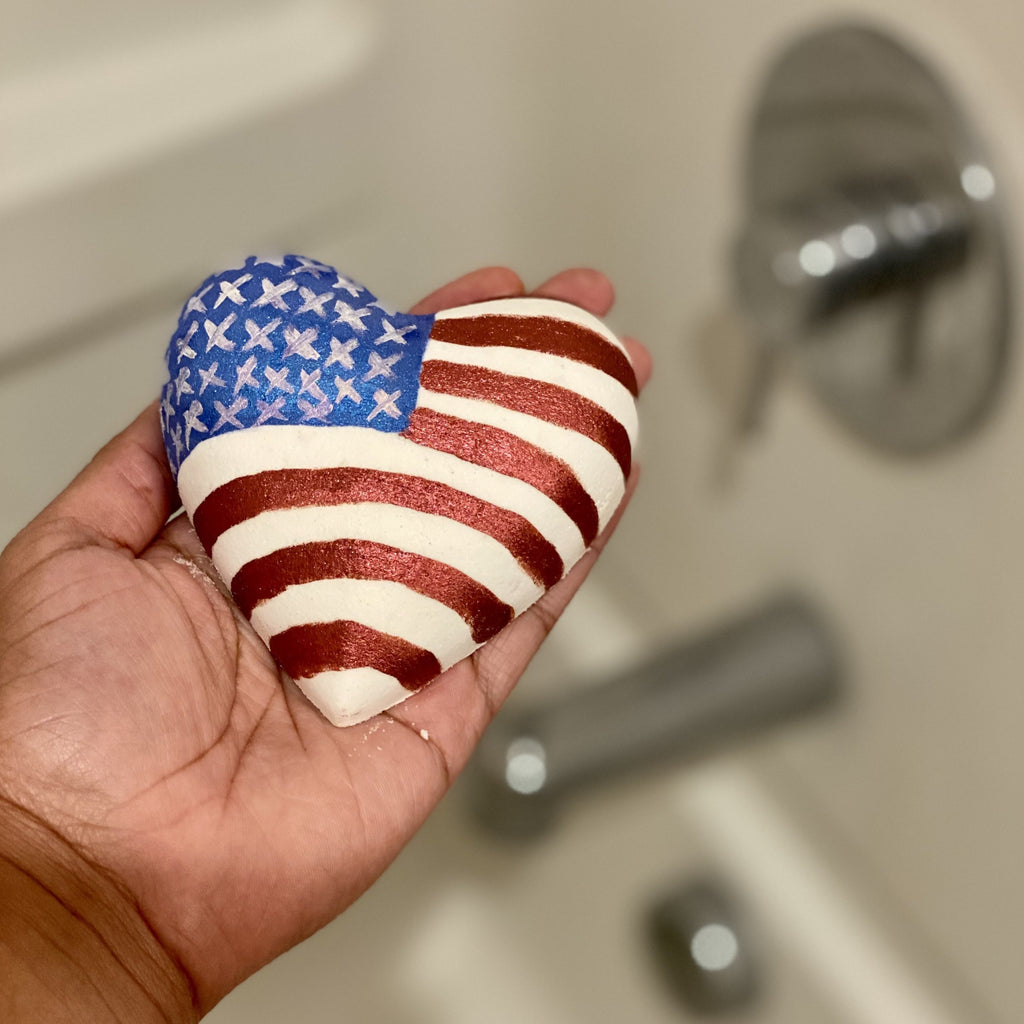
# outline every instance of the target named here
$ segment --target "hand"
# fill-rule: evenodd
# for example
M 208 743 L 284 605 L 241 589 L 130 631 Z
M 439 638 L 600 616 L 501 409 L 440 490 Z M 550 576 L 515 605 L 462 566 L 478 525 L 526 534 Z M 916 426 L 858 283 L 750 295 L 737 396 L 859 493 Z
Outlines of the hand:
M 88 879 L 112 920 L 126 922 L 129 971 L 167 1020 L 200 1015 L 257 968 L 333 919 L 376 879 L 434 807 L 469 756 L 479 736 L 594 563 L 610 528 L 561 583 L 484 647 L 402 705 L 360 726 L 342 730 L 331 727 L 278 670 L 263 644 L 229 601 L 185 517 L 164 525 L 178 501 L 165 459 L 155 403 L 106 447 L 67 489 L 0 556 L 0 858 L 6 834 L 22 837 L 6 855 L 37 881 L 40 859 Z M 475 272 L 439 290 L 412 310 L 417 313 L 524 292 L 522 282 L 508 269 Z M 603 316 L 612 303 L 611 285 L 595 271 L 569 271 L 553 278 L 534 293 L 567 300 Z M 641 384 L 649 375 L 649 356 L 636 342 L 629 342 Z

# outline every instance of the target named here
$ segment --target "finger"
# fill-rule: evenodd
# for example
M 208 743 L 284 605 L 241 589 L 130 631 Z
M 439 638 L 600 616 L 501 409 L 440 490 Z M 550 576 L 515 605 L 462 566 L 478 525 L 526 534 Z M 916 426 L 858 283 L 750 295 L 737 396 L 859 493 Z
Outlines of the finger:
M 560 273 L 551 278 L 534 291 L 532 295 L 568 301 L 602 317 L 610 311 L 615 299 L 614 289 L 608 278 L 598 271 L 585 268 L 574 268 Z M 651 372 L 651 357 L 644 346 L 632 338 L 623 338 L 624 342 L 636 373 L 639 387 L 643 388 L 649 379 Z
M 642 391 L 649 381 L 652 371 L 652 358 L 647 348 L 635 339 L 630 337 L 623 337 L 623 341 L 633 365 L 639 389 Z
M 59 519 L 75 524 L 92 538 L 101 537 L 138 555 L 153 539 L 178 503 L 176 488 L 167 462 L 159 420 L 158 402 L 154 401 L 128 427 L 105 446 L 41 515 L 41 519 Z
M 534 296 L 558 299 L 572 303 L 602 317 L 608 313 L 614 303 L 614 289 L 608 278 L 598 271 L 586 268 L 573 268 L 555 275 L 532 292 Z
M 412 307 L 410 312 L 414 314 L 435 313 L 443 309 L 496 298 L 517 297 L 524 294 L 525 288 L 521 279 L 512 270 L 502 267 L 490 267 L 474 271 L 441 287 Z
M 620 506 L 601 535 L 567 575 L 531 607 L 490 640 L 471 657 L 458 664 L 404 703 L 387 712 L 387 717 L 407 726 L 413 736 L 426 734 L 442 755 L 448 774 L 454 774 L 462 767 L 492 716 L 511 691 L 552 627 L 595 564 L 599 553 L 614 530 L 636 487 L 639 471 L 634 469 Z
M 636 489 L 640 474 L 640 468 L 634 465 L 622 500 L 606 527 L 588 550 L 567 575 L 479 651 L 478 666 L 480 685 L 487 692 L 489 705 L 499 707 L 527 667 L 539 648 L 593 568 L 600 554 L 617 527 Z

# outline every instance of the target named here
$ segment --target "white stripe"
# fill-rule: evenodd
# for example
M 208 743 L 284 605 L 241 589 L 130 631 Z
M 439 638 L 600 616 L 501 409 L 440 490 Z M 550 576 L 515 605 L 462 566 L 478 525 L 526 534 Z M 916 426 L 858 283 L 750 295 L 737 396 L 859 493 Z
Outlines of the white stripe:
M 237 524 L 223 533 L 214 545 L 212 556 L 223 578 L 229 583 L 244 564 L 290 546 L 304 543 L 345 539 L 374 541 L 444 562 L 463 572 L 490 590 L 501 600 L 513 606 L 517 614 L 536 601 L 543 592 L 504 545 L 492 537 L 446 517 L 412 510 L 384 503 L 360 503 L 325 507 L 317 506 L 270 510 Z
M 582 486 L 593 500 L 598 512 L 600 528 L 604 527 L 624 495 L 625 483 L 621 469 L 615 459 L 602 445 L 575 431 L 552 424 L 539 418 L 484 401 L 437 393 L 421 388 L 419 399 L 420 407 L 505 430 L 540 448 L 566 463 Z
M 251 621 L 256 632 L 269 644 L 272 637 L 296 626 L 345 620 L 353 620 L 385 633 L 405 640 L 434 654 L 444 670 L 480 646 L 473 640 L 470 628 L 460 615 L 443 603 L 420 594 L 399 583 L 374 580 L 327 579 L 291 587 L 254 609 Z
M 491 315 L 552 317 L 568 321 L 595 332 L 628 356 L 625 347 L 613 332 L 597 317 L 585 310 L 570 303 L 552 299 L 533 297 L 514 298 L 494 300 L 446 309 L 436 314 L 436 320 L 452 319 Z
M 401 702 L 412 694 L 393 677 L 370 667 L 360 667 L 345 670 L 325 672 L 307 679 L 296 680 L 296 684 L 314 705 L 336 726 L 348 726 L 357 724 Z
M 569 389 L 597 404 L 623 425 L 632 443 L 635 443 L 637 432 L 637 416 L 635 400 L 628 390 L 614 378 L 592 366 L 561 356 L 502 346 L 472 346 L 433 340 L 426 345 L 424 360 L 442 360 L 463 365 L 474 365 L 514 376 L 531 378 Z
M 201 441 L 182 463 L 178 477 L 178 490 L 190 518 L 202 501 L 216 488 L 234 478 L 277 469 L 309 469 L 351 467 L 404 473 L 446 484 L 523 516 L 555 547 L 567 569 L 577 561 L 585 548 L 579 531 L 567 513 L 541 491 L 518 479 L 466 462 L 458 457 L 426 448 L 402 436 L 363 427 L 294 426 L 279 424 L 234 431 Z

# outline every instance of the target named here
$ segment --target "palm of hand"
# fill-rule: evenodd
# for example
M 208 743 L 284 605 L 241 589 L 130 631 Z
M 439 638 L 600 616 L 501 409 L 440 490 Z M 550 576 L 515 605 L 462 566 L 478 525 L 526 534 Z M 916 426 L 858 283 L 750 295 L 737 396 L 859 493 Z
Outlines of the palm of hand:
M 278 670 L 265 647 L 215 582 L 193 532 L 182 517 L 160 530 L 174 500 L 152 407 L 7 549 L 0 564 L 0 792 L 49 824 L 128 887 L 160 939 L 186 970 L 204 1008 L 253 970 L 333 918 L 377 877 L 439 799 L 493 713 L 590 567 L 592 553 L 537 605 L 479 652 L 402 706 L 361 726 L 339 731 L 328 725 Z M 514 274 L 481 271 L 445 288 L 415 311 L 521 291 Z M 602 278 L 567 274 L 550 281 L 543 292 L 605 312 L 611 300 Z
M 138 558 L 114 546 L 58 547 L 5 605 L 5 634 L 19 638 L 6 650 L 7 679 L 0 711 L 3 782 L 16 801 L 42 815 L 80 847 L 123 879 L 148 910 L 157 931 L 205 988 L 226 989 L 238 980 L 236 963 L 259 964 L 328 921 L 372 881 L 406 838 L 408 820 L 419 821 L 442 792 L 446 770 L 435 747 L 393 720 L 337 731 L 322 721 L 293 685 L 282 679 L 267 650 L 196 562 L 185 522 L 179 521 Z M 40 543 L 44 550 L 65 540 L 63 526 Z M 252 892 L 275 894 L 270 906 Z M 210 937 L 228 956 L 204 945 Z

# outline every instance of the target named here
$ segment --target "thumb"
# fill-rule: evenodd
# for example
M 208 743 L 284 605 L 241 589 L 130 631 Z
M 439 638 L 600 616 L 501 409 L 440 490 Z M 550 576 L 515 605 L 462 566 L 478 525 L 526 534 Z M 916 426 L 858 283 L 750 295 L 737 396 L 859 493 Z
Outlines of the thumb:
M 154 401 L 123 431 L 105 445 L 64 491 L 41 513 L 37 521 L 61 521 L 92 540 L 100 539 L 138 554 L 152 541 L 178 503 L 176 488 L 167 462 L 159 420 L 158 402 Z

